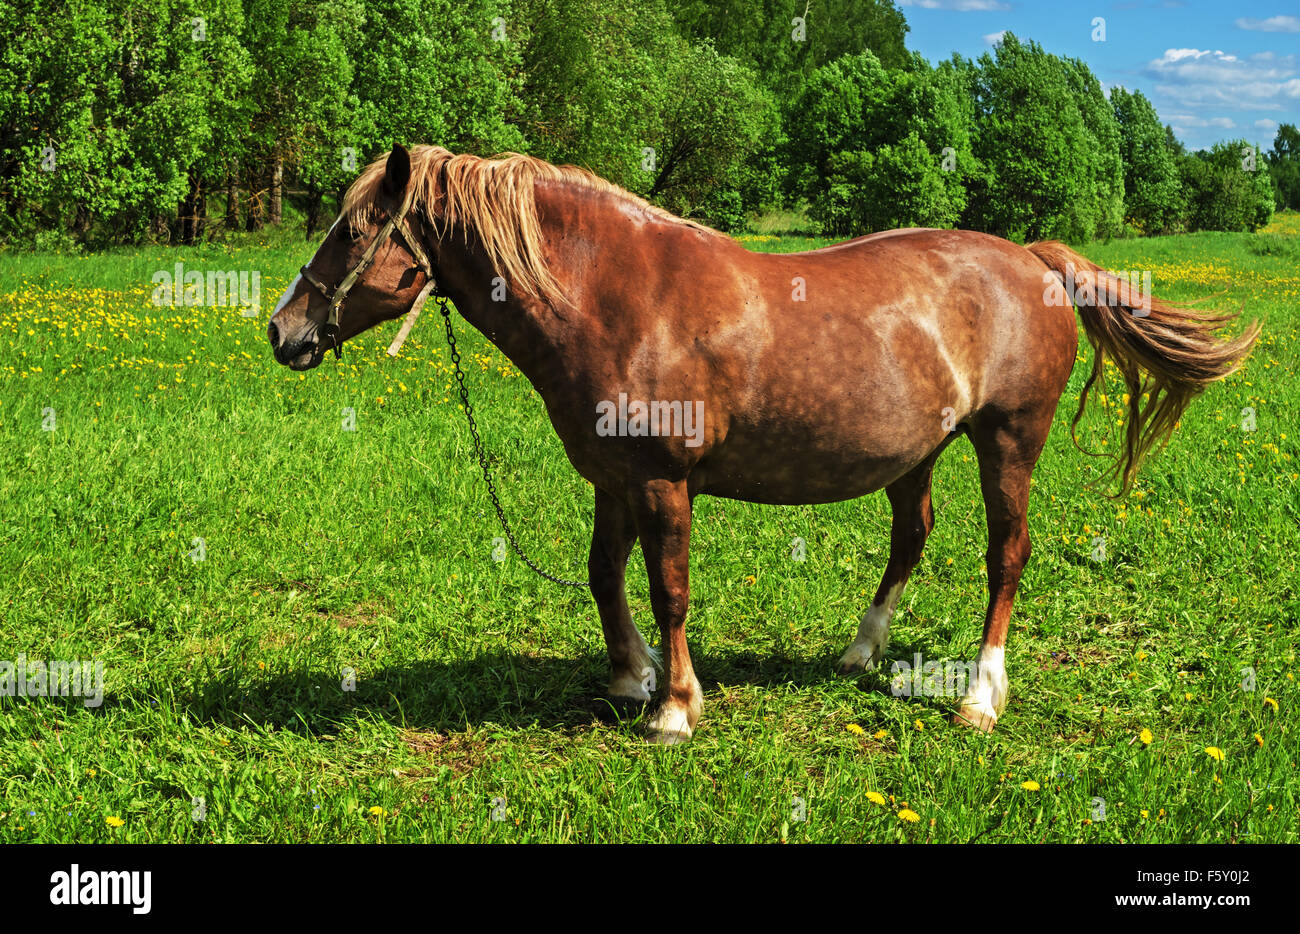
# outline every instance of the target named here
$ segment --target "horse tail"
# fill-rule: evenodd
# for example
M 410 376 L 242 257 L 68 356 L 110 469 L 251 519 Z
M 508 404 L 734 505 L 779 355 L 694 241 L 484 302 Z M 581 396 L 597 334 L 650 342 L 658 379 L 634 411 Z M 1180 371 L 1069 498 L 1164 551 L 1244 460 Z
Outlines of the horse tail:
M 1216 333 L 1237 318 L 1238 314 L 1204 313 L 1169 304 L 1151 297 L 1148 276 L 1143 289 L 1121 276 L 1110 274 L 1060 242 L 1044 240 L 1026 247 L 1062 278 L 1066 291 L 1062 303 L 1074 302 L 1095 352 L 1091 371 L 1080 395 L 1079 404 L 1071 424 L 1071 434 L 1078 446 L 1075 429 L 1082 416 L 1089 393 L 1097 384 L 1105 393 L 1104 363 L 1109 358 L 1122 375 L 1128 393 L 1127 418 L 1123 450 L 1103 480 L 1120 477 L 1120 497 L 1128 492 L 1146 454 L 1157 443 L 1168 438 L 1188 404 L 1211 383 L 1225 378 L 1241 366 L 1261 331 L 1255 320 L 1237 338 L 1221 339 Z

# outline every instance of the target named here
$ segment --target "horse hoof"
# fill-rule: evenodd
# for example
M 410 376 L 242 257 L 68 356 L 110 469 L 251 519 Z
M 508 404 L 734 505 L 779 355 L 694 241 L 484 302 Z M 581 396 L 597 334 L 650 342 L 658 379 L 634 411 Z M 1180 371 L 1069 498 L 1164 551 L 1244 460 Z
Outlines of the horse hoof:
M 651 744 L 658 745 L 675 745 L 687 743 L 691 740 L 691 735 L 677 731 L 667 730 L 652 730 L 646 736 L 646 741 Z
M 838 676 L 845 677 L 864 673 L 876 667 L 878 650 L 873 650 L 868 646 L 852 645 L 843 655 L 837 664 L 835 670 Z
M 959 709 L 952 715 L 951 721 L 952 725 L 970 727 L 986 733 L 992 733 L 997 721 L 997 716 L 988 711 L 984 711 L 972 706 Z

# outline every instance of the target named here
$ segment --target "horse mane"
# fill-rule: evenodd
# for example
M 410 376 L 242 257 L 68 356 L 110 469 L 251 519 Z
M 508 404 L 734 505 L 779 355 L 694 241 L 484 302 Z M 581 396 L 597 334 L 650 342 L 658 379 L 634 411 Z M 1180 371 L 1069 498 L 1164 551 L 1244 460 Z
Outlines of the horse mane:
M 677 216 L 578 166 L 558 166 L 526 154 L 507 153 L 491 158 L 453 153 L 439 146 L 421 145 L 410 148 L 412 205 L 443 231 L 460 224 L 467 240 L 472 229 L 481 242 L 495 269 L 507 279 L 513 291 L 551 302 L 563 299 L 563 289 L 546 266 L 541 248 L 542 232 L 536 210 L 534 185 L 538 181 L 555 181 L 613 195 L 657 218 L 716 233 L 709 228 Z M 341 215 L 358 227 L 369 222 L 377 212 L 387 159 L 386 155 L 369 164 L 345 194 Z

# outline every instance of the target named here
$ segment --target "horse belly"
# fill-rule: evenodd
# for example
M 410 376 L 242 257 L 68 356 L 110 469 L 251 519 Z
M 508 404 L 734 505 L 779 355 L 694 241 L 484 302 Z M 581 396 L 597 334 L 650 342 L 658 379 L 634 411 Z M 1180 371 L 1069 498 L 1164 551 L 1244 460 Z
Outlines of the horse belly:
M 784 505 L 828 503 L 852 499 L 882 489 L 922 461 L 942 439 L 932 441 L 915 438 L 909 443 L 846 444 L 844 438 L 831 439 L 782 437 L 752 438 L 730 436 L 695 467 L 690 483 L 695 492 L 756 503 Z

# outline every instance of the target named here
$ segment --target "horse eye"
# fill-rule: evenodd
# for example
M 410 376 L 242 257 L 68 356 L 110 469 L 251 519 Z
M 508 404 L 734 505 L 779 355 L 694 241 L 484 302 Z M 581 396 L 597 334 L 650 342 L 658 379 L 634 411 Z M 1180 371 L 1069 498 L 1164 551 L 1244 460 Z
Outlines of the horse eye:
M 339 236 L 343 239 L 352 242 L 357 241 L 361 236 L 361 232 L 350 225 L 340 228 Z

